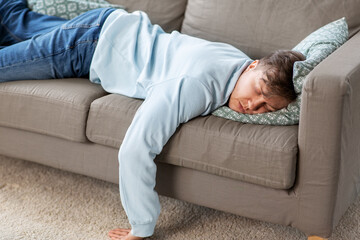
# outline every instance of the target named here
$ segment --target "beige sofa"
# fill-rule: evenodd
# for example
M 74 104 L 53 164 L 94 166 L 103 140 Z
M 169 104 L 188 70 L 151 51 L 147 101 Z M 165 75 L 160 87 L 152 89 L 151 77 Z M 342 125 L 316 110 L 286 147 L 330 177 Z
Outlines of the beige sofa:
M 267 0 L 205 0 L 114 0 L 110 2 L 123 4 L 130 11 L 140 9 L 146 11 L 154 23 L 160 24 L 166 31 L 177 30 L 187 34 L 215 41 L 227 42 L 241 49 L 255 60 L 276 49 L 290 49 L 314 30 L 343 16 L 347 17 L 351 39 L 313 70 L 306 80 L 303 90 L 300 124 L 295 126 L 272 126 L 244 124 L 212 116 L 198 117 L 180 126 L 156 160 L 158 168 L 156 189 L 159 194 L 247 217 L 295 227 L 310 236 L 315 235 L 325 238 L 329 237 L 344 213 L 360 192 L 360 50 L 360 0 Z M 117 153 L 125 132 L 142 101 L 104 92 L 100 86 L 91 83 L 86 79 L 58 79 L 54 80 L 6 82 L 0 84 L 0 154 L 23 159 L 112 182 L 118 183 L 118 170 Z

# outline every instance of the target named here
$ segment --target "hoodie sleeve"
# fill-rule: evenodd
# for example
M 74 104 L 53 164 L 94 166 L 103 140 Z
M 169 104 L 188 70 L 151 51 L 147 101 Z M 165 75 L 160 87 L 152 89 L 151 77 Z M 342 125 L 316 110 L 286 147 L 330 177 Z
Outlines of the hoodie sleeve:
M 176 130 L 180 123 L 183 123 L 199 115 L 210 113 L 211 95 L 206 87 L 199 81 L 194 81 L 186 77 L 179 79 L 175 79 L 164 81 L 149 87 L 147 97 L 136 113 L 132 122 L 127 131 L 119 152 L 119 184 L 122 202 L 125 210 L 132 225 L 134 234 L 145 234 L 144 229 L 152 229 L 160 212 L 160 206 L 157 193 L 154 191 L 156 175 L 156 165 L 153 159 L 162 151 L 163 147 Z

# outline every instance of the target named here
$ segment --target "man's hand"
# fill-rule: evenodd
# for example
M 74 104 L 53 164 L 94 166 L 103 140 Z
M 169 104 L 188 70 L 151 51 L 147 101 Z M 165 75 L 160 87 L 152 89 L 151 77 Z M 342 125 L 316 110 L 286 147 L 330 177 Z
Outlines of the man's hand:
M 131 229 L 114 229 L 109 232 L 109 234 L 108 234 L 111 240 L 141 240 L 145 238 L 134 236 L 130 233 Z

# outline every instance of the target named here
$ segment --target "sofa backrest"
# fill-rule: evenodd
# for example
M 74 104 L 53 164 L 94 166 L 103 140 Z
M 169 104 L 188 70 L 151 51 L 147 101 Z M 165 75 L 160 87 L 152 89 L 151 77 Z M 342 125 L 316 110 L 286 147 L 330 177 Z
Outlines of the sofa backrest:
M 181 32 L 213 41 L 217 41 L 229 43 L 240 49 L 254 59 L 259 58 L 277 49 L 291 49 L 311 32 L 328 23 L 345 16 L 348 23 L 351 36 L 360 29 L 360 0 L 188 0 Z
M 187 4 L 187 0 L 108 0 L 108 2 L 115 4 L 119 4 L 125 7 L 127 11 L 132 12 L 136 10 L 141 10 L 146 12 L 151 20 L 153 24 L 159 24 L 165 31 L 170 32 L 173 30 L 180 30 L 184 16 L 184 12 Z

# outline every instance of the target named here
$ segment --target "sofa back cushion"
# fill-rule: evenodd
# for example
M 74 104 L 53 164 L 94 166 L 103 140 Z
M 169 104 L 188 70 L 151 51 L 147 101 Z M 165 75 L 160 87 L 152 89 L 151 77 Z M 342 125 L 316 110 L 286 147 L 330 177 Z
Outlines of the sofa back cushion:
M 189 0 L 188 3 L 182 27 L 182 32 L 191 35 L 214 41 L 226 42 L 240 49 L 254 59 L 262 57 L 277 49 L 291 49 L 299 42 L 309 34 L 320 27 L 341 17 L 345 17 L 349 26 L 350 37 L 360 29 L 360 0 L 348 0 L 344 1 L 334 0 L 305 0 L 301 1 L 297 0 L 226 0 Z
M 184 13 L 186 6 L 187 0 L 175 0 L 177 1 L 171 0 L 106 0 L 109 2 L 114 4 L 118 4 L 124 6 L 127 11 L 132 12 L 137 10 L 141 10 L 146 12 L 151 20 L 153 24 L 159 24 L 165 31 L 169 32 L 173 30 L 180 30 L 181 25 L 184 17 Z

